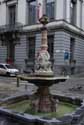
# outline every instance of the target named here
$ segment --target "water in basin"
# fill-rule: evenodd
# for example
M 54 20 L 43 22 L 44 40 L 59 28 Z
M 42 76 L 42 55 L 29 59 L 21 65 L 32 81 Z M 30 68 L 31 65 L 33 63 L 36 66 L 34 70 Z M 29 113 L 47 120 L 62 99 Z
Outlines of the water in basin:
M 9 105 L 6 105 L 6 108 L 10 109 L 16 112 L 24 113 L 28 113 L 29 114 L 42 116 L 53 118 L 51 117 L 56 117 L 56 118 L 64 116 L 65 114 L 74 112 L 78 106 L 79 105 L 72 104 L 65 102 L 60 101 L 58 105 L 57 111 L 56 112 L 44 113 L 40 112 L 42 113 L 38 112 L 34 112 L 32 111 L 31 102 L 30 100 L 22 100 L 24 101 L 20 101 Z

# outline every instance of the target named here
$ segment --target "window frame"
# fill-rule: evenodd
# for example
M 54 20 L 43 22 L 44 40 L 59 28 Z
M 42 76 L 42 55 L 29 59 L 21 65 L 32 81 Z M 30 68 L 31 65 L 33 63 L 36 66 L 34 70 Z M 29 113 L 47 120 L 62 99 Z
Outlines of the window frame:
M 53 63 L 54 55 L 54 34 L 50 34 L 47 36 L 48 42 L 48 51 L 50 55 L 50 59 Z M 51 43 L 50 40 L 50 39 L 52 39 Z M 52 45 L 51 46 L 51 44 L 52 44 Z
M 46 6 L 45 4 L 46 8 L 46 15 L 48 16 L 49 20 L 50 21 L 54 21 L 55 19 L 55 0 L 54 0 L 50 2 L 48 2 L 48 0 L 46 0 Z M 50 17 L 47 15 L 47 5 L 49 5 L 49 3 L 51 3 L 53 6 L 53 12 L 51 12 L 49 13 L 48 11 L 48 14 L 51 14 Z M 53 16 L 51 18 L 52 13 L 53 13 Z M 52 8 L 52 7 L 51 6 L 51 8 Z M 50 10 L 51 10 L 51 9 L 50 8 Z
M 5 66 L 0 64 L 0 69 L 6 69 Z
M 80 0 L 80 28 L 82 28 L 82 20 L 83 16 L 82 18 L 83 10 L 83 2 L 84 1 Z
M 35 12 L 34 10 L 35 14 L 32 15 L 35 15 L 35 19 L 34 22 L 31 23 L 31 21 L 29 17 L 33 17 L 29 15 L 31 15 L 30 6 L 31 1 L 32 2 L 36 2 L 37 4 L 36 0 L 28 0 L 27 3 L 27 24 L 29 25 L 33 25 L 37 23 L 37 20 L 36 9 L 37 6 L 35 6 Z
M 76 38 L 72 37 L 70 39 L 70 62 L 74 60 L 74 56 L 75 46 L 75 39 Z
M 28 58 L 29 60 L 33 60 L 34 61 L 35 58 L 35 36 L 29 36 L 27 39 L 28 39 L 28 44 L 27 45 L 28 45 L 28 52 L 27 52 Z M 31 47 L 32 44 L 30 44 L 33 39 L 33 47 Z M 33 52 L 31 52 L 32 48 L 34 49 L 33 51 L 34 51 L 34 53 Z M 31 55 L 33 53 L 33 55 Z M 30 47 L 31 47 L 31 48 Z
M 70 22 L 72 25 L 76 25 L 77 13 L 77 0 L 71 0 L 70 3 Z M 72 6 L 74 7 L 71 7 Z
M 16 10 L 17 12 L 16 5 L 17 4 L 10 4 L 12 5 L 8 5 L 8 24 L 11 25 L 15 25 L 16 21 L 17 17 L 16 19 L 17 15 L 17 14 Z M 15 18 L 13 22 L 13 19 L 12 20 L 11 24 L 10 22 L 10 8 L 14 7 L 12 14 L 13 16 L 15 16 L 11 18 L 14 18 Z M 13 15 L 13 14 L 14 14 L 15 15 Z

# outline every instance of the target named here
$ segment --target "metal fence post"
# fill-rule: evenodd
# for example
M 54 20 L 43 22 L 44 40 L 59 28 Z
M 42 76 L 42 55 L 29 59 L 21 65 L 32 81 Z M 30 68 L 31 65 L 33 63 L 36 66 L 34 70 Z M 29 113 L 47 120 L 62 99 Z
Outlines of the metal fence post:
M 20 79 L 17 75 L 17 87 L 19 87 L 20 86 L 19 81 Z

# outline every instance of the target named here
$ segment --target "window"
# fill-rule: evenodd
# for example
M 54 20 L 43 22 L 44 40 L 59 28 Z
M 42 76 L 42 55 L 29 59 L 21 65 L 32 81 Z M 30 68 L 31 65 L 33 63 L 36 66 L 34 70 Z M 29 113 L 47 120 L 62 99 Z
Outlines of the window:
M 71 0 L 70 9 L 71 14 L 70 12 L 70 14 L 71 24 L 75 25 L 76 23 L 76 5 L 77 1 L 75 0 Z
M 0 65 L 0 68 L 4 69 L 6 68 L 2 65 Z
M 15 46 L 12 41 L 12 39 L 7 45 L 7 56 L 8 60 L 11 59 L 9 60 L 14 61 L 15 53 Z
M 16 21 L 16 5 L 12 5 L 10 6 L 9 7 L 9 23 L 10 25 L 14 25 Z
M 53 45 L 54 47 L 53 43 L 54 39 L 54 35 L 49 35 L 48 38 L 48 51 L 50 55 L 51 61 L 53 61 L 53 52 L 54 48 Z
M 28 38 L 29 42 L 28 47 L 29 45 L 28 57 L 31 61 L 32 60 L 35 58 L 35 37 L 30 37 Z
M 71 38 L 70 41 L 70 61 L 73 61 L 74 59 L 74 55 L 75 43 L 75 38 Z
M 54 10 L 54 4 L 55 4 L 54 0 L 46 0 L 46 15 L 48 16 L 49 20 L 50 21 L 54 20 L 54 12 L 55 8 Z
M 83 8 L 83 2 L 84 1 L 80 0 L 80 26 L 82 29 L 82 20 Z
M 28 24 L 31 25 L 36 23 L 36 1 L 34 0 L 32 0 L 28 2 Z

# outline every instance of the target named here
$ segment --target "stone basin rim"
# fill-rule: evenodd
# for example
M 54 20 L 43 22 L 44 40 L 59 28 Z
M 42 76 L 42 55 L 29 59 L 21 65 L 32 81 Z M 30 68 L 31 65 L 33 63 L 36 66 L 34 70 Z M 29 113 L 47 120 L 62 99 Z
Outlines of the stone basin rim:
M 18 75 L 17 78 L 18 81 L 19 79 L 22 80 L 27 81 L 33 84 L 34 84 L 39 87 L 40 86 L 50 86 L 54 84 L 56 84 L 60 82 L 64 82 L 64 81 L 69 79 L 69 76 L 60 76 L 62 77 L 50 76 L 51 77 L 46 76 L 42 77 L 44 76 L 37 76 L 31 75 L 27 76 L 23 75 Z
M 28 80 L 32 80 L 36 79 L 41 80 L 60 80 L 65 79 L 65 80 L 69 79 L 69 76 L 57 76 L 59 77 L 55 76 L 49 76 L 51 77 L 47 76 L 37 76 L 31 75 L 27 76 L 23 75 L 18 75 L 17 78 L 20 78 Z
M 21 119 L 25 122 L 29 122 L 27 121 L 31 122 L 35 122 L 38 121 L 36 122 L 49 123 L 58 123 L 56 124 L 60 123 L 58 124 L 61 125 L 62 121 L 62 119 L 54 118 L 47 119 L 46 117 L 46 119 L 37 115 L 34 116 L 30 114 L 15 112 L 13 111 L 3 107 L 2 105 L 0 108 L 0 114 L 7 116 L 5 117 L 15 118 L 17 120 Z M 84 116 L 84 112 L 83 114 L 82 115 L 82 111 L 80 115 L 80 111 L 79 114 L 76 113 L 77 111 L 75 111 L 71 114 L 72 113 L 64 115 L 62 118 L 66 119 L 65 118 L 67 119 L 67 117 L 71 120 L 68 122 L 72 122 L 70 121 L 74 120 L 75 116 L 76 118 L 76 115 L 79 120 L 82 116 L 83 115 Z M 84 103 L 82 102 L 81 103 L 81 104 L 79 108 L 76 110 L 80 110 L 78 111 L 82 110 L 84 111 Z M 11 99 L 8 98 L 9 101 L 15 97 L 15 96 L 13 97 L 9 98 Z M 77 99 L 77 97 L 73 98 L 72 96 L 73 101 L 75 99 Z M 28 96 L 28 94 L 24 94 L 24 96 Z M 3 103 L 4 101 L 6 103 L 7 100 L 6 98 L 6 102 L 4 99 Z M 82 101 L 84 100 L 82 100 L 80 98 L 78 98 Z M 15 98 L 19 97 L 21 96 L 16 96 L 17 97 Z M 64 95 L 59 95 L 62 96 Z M 66 98 L 65 95 L 64 97 Z M 56 96 L 55 94 L 54 96 Z M 69 98 L 71 98 L 70 96 Z

